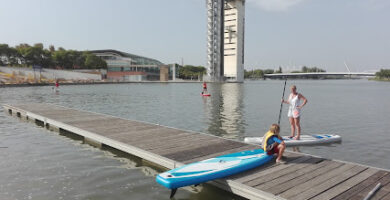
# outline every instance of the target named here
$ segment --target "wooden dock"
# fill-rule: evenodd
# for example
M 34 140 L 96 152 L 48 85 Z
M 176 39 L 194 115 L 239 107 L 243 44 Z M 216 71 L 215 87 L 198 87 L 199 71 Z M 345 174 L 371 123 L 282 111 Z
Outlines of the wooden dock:
M 185 164 L 229 153 L 258 148 L 259 146 L 247 144 L 210 135 L 177 129 L 149 123 L 129 120 L 107 115 L 84 111 L 48 104 L 22 104 L 20 105 L 3 105 L 5 111 L 12 115 L 33 121 L 37 124 L 64 134 L 75 134 L 81 136 L 85 141 L 98 147 L 106 145 L 139 157 L 161 166 L 171 169 Z M 287 164 L 277 164 L 273 161 L 267 165 L 224 179 L 208 182 L 209 183 L 240 196 L 250 199 L 313 199 L 317 200 L 326 199 L 348 200 L 363 199 L 380 182 L 382 186 L 371 199 L 390 199 L 390 171 L 357 164 L 331 160 L 300 153 L 285 152 Z

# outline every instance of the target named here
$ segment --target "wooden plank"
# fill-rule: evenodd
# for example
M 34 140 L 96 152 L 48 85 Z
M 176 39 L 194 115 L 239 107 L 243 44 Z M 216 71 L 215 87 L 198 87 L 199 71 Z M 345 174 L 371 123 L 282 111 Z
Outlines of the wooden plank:
M 165 137 L 159 137 L 156 135 L 154 135 L 150 137 L 144 137 L 137 135 L 134 138 L 132 134 L 131 136 L 132 137 L 125 140 L 128 144 L 136 145 L 140 147 L 144 146 L 146 147 L 151 146 L 155 148 L 158 148 L 165 145 L 173 143 L 177 143 L 181 141 L 185 141 L 191 139 L 197 139 L 197 135 L 195 134 L 191 134 L 184 132 L 180 133 L 179 133 L 163 136 Z M 127 135 L 123 135 L 124 138 Z
M 120 136 L 121 135 L 126 135 L 130 136 L 135 137 L 138 135 L 140 135 L 145 134 L 153 129 L 159 129 L 159 127 L 157 126 L 150 125 L 147 125 L 143 126 L 131 126 L 120 128 L 114 128 L 110 129 L 110 127 L 104 128 L 93 128 L 95 127 L 86 128 L 82 129 L 85 130 L 96 133 L 102 135 L 106 136 L 110 136 L 117 135 L 119 138 Z
M 73 122 L 88 120 L 92 119 L 106 119 L 108 120 L 106 116 L 87 115 L 70 115 L 72 116 L 58 117 L 49 117 L 53 120 L 59 121 L 66 124 Z
M 77 127 L 81 129 L 88 129 L 93 131 L 95 129 L 104 130 L 110 132 L 116 129 L 120 129 L 129 127 L 142 126 L 146 126 L 145 124 L 133 123 L 129 123 L 117 121 L 115 119 L 105 118 L 96 118 L 98 119 L 92 118 L 94 119 L 89 119 L 81 121 L 75 121 L 78 123 L 69 122 L 65 123 L 71 126 Z
M 288 199 L 295 200 L 309 199 L 325 191 L 331 189 L 329 188 L 337 187 L 338 184 L 350 178 L 363 171 L 367 169 L 367 167 L 359 166 L 354 166 L 354 167 L 339 174 L 321 183 L 306 189 L 306 190 L 302 191 L 297 195 L 290 198 Z
M 103 116 L 87 115 L 80 116 L 80 115 L 65 116 L 59 117 L 47 117 L 44 115 L 39 115 L 41 116 L 45 116 L 45 118 L 50 119 L 66 124 L 70 125 L 71 122 L 85 121 L 94 120 L 98 120 L 100 119 L 105 120 L 109 120 L 109 119 Z M 92 123 L 94 122 L 89 122 Z
M 279 170 L 259 177 L 256 179 L 246 182 L 244 182 L 244 184 L 252 187 L 256 187 L 262 184 L 264 184 L 277 178 L 294 172 L 299 169 L 307 166 L 311 164 L 315 163 L 319 161 L 319 159 L 314 157 L 308 157 L 308 159 L 306 160 L 304 160 L 298 163 L 290 163 L 290 166 L 284 169 Z
M 102 135 L 106 135 L 106 134 L 114 139 L 128 139 L 129 142 L 134 141 L 149 139 L 152 139 L 158 137 L 158 138 L 162 138 L 174 135 L 177 135 L 185 132 L 186 131 L 173 130 L 169 130 L 162 128 L 158 126 L 135 126 L 131 127 L 127 127 L 120 130 L 115 130 L 112 132 L 108 134 L 107 131 L 101 130 L 94 131 Z
M 107 116 L 93 114 L 91 113 L 80 113 L 65 111 L 57 111 L 55 112 L 50 112 L 50 114 L 38 112 L 34 112 L 34 114 L 42 116 L 46 118 L 50 118 L 50 119 L 58 121 L 65 122 L 65 120 L 74 119 L 88 119 L 88 117 L 91 118 L 107 118 Z
M 356 165 L 348 164 L 344 164 L 339 167 L 334 169 L 331 171 L 327 172 L 307 181 L 306 182 L 291 188 L 290 189 L 285 191 L 278 196 L 280 196 L 284 198 L 289 199 L 307 190 L 328 180 L 333 177 L 337 176 L 341 174 L 355 166 Z
M 187 139 L 180 142 L 167 142 L 166 144 L 156 147 L 152 144 L 142 147 L 142 148 L 152 152 L 158 152 L 162 154 L 163 155 L 169 154 L 173 152 L 174 153 L 183 151 L 195 148 L 200 147 L 211 145 L 213 145 L 220 142 L 220 140 L 216 139 L 210 139 L 204 138 L 195 140 L 188 138 Z
M 302 156 L 298 158 L 297 158 L 286 164 L 280 165 L 275 165 L 275 167 L 269 168 L 251 175 L 250 177 L 246 177 L 238 179 L 236 180 L 246 185 L 250 186 L 254 184 L 255 186 L 256 184 L 255 180 L 256 181 L 263 181 L 263 180 L 267 181 L 271 179 L 271 180 L 275 177 L 268 176 L 271 174 L 276 172 L 285 170 L 294 165 L 297 163 L 303 162 L 313 157 L 307 156 Z
M 390 193 L 390 183 L 389 183 L 385 185 L 382 185 L 381 187 L 370 200 L 376 200 L 385 199 L 384 197 Z
M 208 140 L 210 138 L 197 134 L 192 134 L 184 132 L 183 133 L 182 135 L 177 134 L 173 134 L 164 136 L 156 135 L 155 137 L 157 138 L 148 138 L 150 139 L 146 141 L 148 142 L 144 142 L 137 144 L 141 147 L 143 147 L 146 149 L 156 149 L 161 147 L 162 148 L 165 146 L 172 146 L 173 143 L 176 146 L 183 146 L 185 142 L 185 144 L 187 144 L 192 142 L 194 143 Z M 162 142 L 159 142 L 160 145 L 153 145 L 158 143 L 155 140 L 155 139 L 158 139 Z M 168 136 L 172 136 L 173 137 L 168 137 Z
M 183 132 L 185 133 L 181 133 L 169 135 L 162 137 L 157 136 L 159 135 L 154 135 L 154 137 L 142 138 L 144 139 L 131 138 L 131 140 L 128 139 L 126 140 L 128 144 L 134 145 L 140 148 L 142 148 L 146 150 L 159 149 L 167 149 L 185 145 L 185 144 L 182 143 L 189 142 L 194 140 L 198 140 L 200 141 L 205 140 L 205 139 L 195 134 L 190 134 Z M 157 142 L 156 139 L 160 139 Z
M 251 145 L 246 145 L 241 147 L 235 148 L 234 148 L 227 150 L 220 151 L 212 154 L 210 154 L 203 156 L 195 156 L 192 158 L 188 160 L 184 160 L 180 162 L 187 164 L 199 161 L 205 160 L 211 158 L 217 157 L 219 156 L 228 154 L 238 152 L 249 150 L 251 150 L 253 149 Z
M 71 110 L 68 108 L 55 106 L 47 104 L 42 104 L 36 103 L 38 104 L 21 104 L 13 105 L 13 107 L 15 107 L 19 109 L 23 109 L 24 110 L 33 112 L 46 111 L 50 111 Z
M 126 134 L 116 135 L 109 136 L 109 137 L 122 142 L 125 143 L 146 149 L 149 148 L 157 148 L 161 147 L 165 145 L 170 146 L 180 144 L 181 141 L 192 140 L 204 139 L 204 137 L 199 135 L 200 134 L 183 132 L 173 133 L 167 133 L 162 136 L 157 132 L 158 133 L 150 133 L 150 132 L 146 134 L 142 134 L 136 133 L 136 135 L 130 135 L 130 136 Z
M 49 110 L 45 111 L 37 111 L 39 112 L 29 111 L 32 112 L 35 114 L 43 116 L 47 118 L 56 119 L 56 120 L 65 119 L 72 117 L 83 116 L 90 116 L 94 115 L 90 113 L 85 113 L 75 112 L 67 110 Z M 95 114 L 94 116 L 96 116 Z M 102 117 L 101 115 L 100 117 Z
M 152 136 L 156 134 L 157 131 L 158 133 L 159 127 L 149 126 L 142 127 L 138 126 L 136 127 L 129 127 L 125 129 L 117 130 L 106 131 L 105 129 L 101 129 L 89 128 L 81 129 L 83 130 L 90 131 L 88 132 L 94 133 L 107 137 L 114 139 L 133 138 L 144 135 L 144 137 L 147 136 L 151 135 Z
M 203 147 L 211 145 L 211 146 L 214 145 L 218 144 L 220 142 L 217 140 L 206 140 L 202 141 L 193 142 L 195 141 L 189 141 L 179 144 L 172 144 L 169 146 L 161 147 L 157 149 L 154 148 L 149 151 L 158 153 L 166 157 L 167 154 L 170 154 L 175 153 L 180 154 L 180 152 L 187 151 L 192 149 L 196 149 L 200 147 Z
M 111 128 L 110 130 L 110 127 L 98 129 L 94 128 L 87 128 L 83 129 L 85 130 L 109 137 L 108 136 L 114 136 L 120 137 L 124 135 L 126 135 L 129 137 L 135 137 L 140 136 L 143 134 L 147 134 L 144 132 L 148 132 L 154 129 L 158 129 L 159 127 L 147 125 L 143 126 L 130 126 L 119 128 Z
M 201 151 L 201 149 L 205 149 L 209 147 L 215 147 L 222 143 L 223 144 L 227 145 L 231 142 L 222 141 L 217 139 L 218 140 L 212 140 L 210 144 L 204 145 L 203 143 L 207 141 L 207 139 L 202 142 L 200 142 L 188 141 L 192 144 L 187 144 L 183 146 L 183 145 L 177 148 L 171 149 L 167 149 L 161 154 L 168 157 L 180 157 L 180 155 L 184 154 L 184 157 L 188 157 L 193 158 L 193 152 L 196 151 L 200 151 L 196 153 L 200 153 Z
M 143 126 L 147 125 L 145 123 L 135 122 L 118 118 L 113 118 L 105 117 L 107 118 L 99 119 L 94 119 L 81 121 L 69 122 L 67 124 L 81 128 L 98 127 L 104 127 L 110 125 L 116 125 L 137 126 Z
M 378 180 L 379 181 L 372 183 L 370 188 L 370 186 L 363 189 L 358 192 L 360 193 L 354 194 L 356 195 L 350 197 L 349 199 L 364 199 L 365 196 L 379 183 L 383 184 L 381 185 L 386 185 L 390 183 L 390 174 L 387 174 L 387 175 Z M 380 188 L 377 192 L 375 196 L 380 192 L 383 188 Z
M 121 142 L 128 142 L 133 141 L 138 139 L 137 136 L 142 138 L 149 139 L 153 137 L 164 137 L 172 135 L 176 135 L 183 132 L 184 131 L 179 130 L 163 128 L 156 126 L 150 128 L 142 127 L 140 128 L 144 130 L 137 130 L 137 128 L 135 128 L 135 130 L 124 132 L 127 134 L 122 134 L 123 132 L 119 134 L 115 134 L 108 136 L 111 138 L 121 140 Z M 101 135 L 105 135 L 106 133 L 107 132 L 95 131 Z
M 178 140 L 182 140 L 183 138 L 192 137 L 190 134 L 190 136 L 186 133 L 179 133 L 177 134 L 173 134 L 162 138 L 154 136 L 150 137 L 139 137 L 139 135 L 136 136 L 136 137 L 125 135 L 115 135 L 114 139 L 130 145 L 133 145 L 138 146 L 142 143 L 149 143 L 153 144 L 154 139 L 158 138 L 160 141 L 155 143 L 156 145 L 161 146 L 161 142 L 163 143 L 169 140 L 178 141 Z
M 180 160 L 187 160 L 194 157 L 198 157 L 202 155 L 205 155 L 222 151 L 230 149 L 239 147 L 247 145 L 245 143 L 241 143 L 228 140 L 224 140 L 222 141 L 217 143 L 213 145 L 203 146 L 198 147 L 193 149 L 184 150 L 179 152 L 171 152 L 160 154 L 168 158 L 175 157 L 180 157 Z M 181 154 L 181 156 L 178 156 L 178 154 Z
M 385 176 L 389 174 L 389 172 L 383 171 L 381 170 L 379 171 L 365 180 L 356 185 L 348 190 L 333 198 L 335 200 L 344 200 L 348 199 L 358 193 L 362 190 L 376 183 L 380 179 Z
M 317 168 L 312 171 L 309 172 L 292 179 L 280 184 L 273 187 L 268 190 L 268 192 L 275 194 L 280 194 L 290 189 L 291 188 L 301 184 L 316 177 L 342 165 L 342 163 L 340 163 L 328 160 L 325 160 L 316 166 Z
M 303 175 L 330 164 L 330 162 L 331 161 L 322 159 L 317 161 L 313 160 L 313 163 L 309 164 L 306 165 L 308 166 L 304 166 L 294 165 L 294 167 L 298 167 L 295 171 L 279 177 L 273 180 L 257 186 L 255 187 L 258 189 L 264 190 L 274 194 L 276 194 L 275 189 L 278 186 L 288 181 L 299 177 Z
M 229 177 L 233 180 L 242 183 L 250 181 L 255 179 L 266 174 L 271 173 L 280 169 L 283 169 L 291 165 L 292 164 L 278 165 L 274 166 L 274 162 L 269 162 L 273 164 L 267 168 L 257 168 Z M 309 159 L 305 156 L 299 155 L 295 155 L 287 157 L 288 162 L 292 162 L 293 161 L 297 162 L 303 159 Z
M 353 177 L 338 185 L 337 186 L 330 189 L 311 199 L 316 200 L 324 200 L 333 198 L 345 191 L 351 188 L 374 174 L 380 170 L 370 168 L 366 170 Z
M 189 148 L 183 148 L 177 149 L 177 151 L 164 152 L 164 155 L 170 158 L 171 159 L 176 160 L 180 162 L 182 162 L 185 160 L 189 160 L 207 155 L 211 155 L 214 154 L 228 150 L 234 149 L 246 146 L 246 145 L 239 143 L 235 143 L 227 141 L 215 140 L 212 141 L 214 142 L 207 144 L 208 140 L 203 143 L 196 145 L 192 145 L 194 144 L 189 145 Z M 221 143 L 226 145 L 222 149 L 221 147 Z
M 379 200 L 389 200 L 390 198 L 390 193 L 387 194 L 383 197 Z
M 78 111 L 73 110 L 69 109 L 44 109 L 46 110 L 41 110 L 31 111 L 34 112 L 36 114 L 43 115 L 48 118 L 62 116 L 78 115 L 82 116 L 87 115 L 91 115 L 102 116 L 104 115 L 99 115 L 94 113 Z

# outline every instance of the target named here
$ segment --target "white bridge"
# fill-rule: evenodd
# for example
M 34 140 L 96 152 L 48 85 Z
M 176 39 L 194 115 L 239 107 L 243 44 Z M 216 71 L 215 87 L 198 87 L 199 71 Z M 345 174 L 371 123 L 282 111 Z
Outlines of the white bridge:
M 350 77 L 355 76 L 366 77 L 370 77 L 375 76 L 375 72 L 311 72 L 309 73 L 286 73 L 268 74 L 264 74 L 264 78 L 299 78 L 317 78 L 329 76 L 341 76 Z

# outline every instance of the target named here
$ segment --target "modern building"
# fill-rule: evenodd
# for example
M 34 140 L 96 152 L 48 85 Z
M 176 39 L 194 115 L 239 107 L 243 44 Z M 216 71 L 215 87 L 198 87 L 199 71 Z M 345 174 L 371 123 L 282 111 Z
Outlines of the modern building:
M 245 13 L 245 0 L 207 0 L 208 18 L 208 64 L 207 68 L 208 78 L 211 81 L 243 82 L 244 78 L 244 35 Z
M 123 52 L 115 50 L 107 49 L 109 50 L 95 50 L 90 52 L 103 59 L 107 62 L 107 79 L 113 80 L 124 81 L 134 81 L 153 80 L 168 81 L 169 79 L 174 80 L 176 76 L 172 75 L 177 73 L 176 67 L 172 67 L 175 65 L 166 65 L 159 61 L 158 60 L 136 55 Z

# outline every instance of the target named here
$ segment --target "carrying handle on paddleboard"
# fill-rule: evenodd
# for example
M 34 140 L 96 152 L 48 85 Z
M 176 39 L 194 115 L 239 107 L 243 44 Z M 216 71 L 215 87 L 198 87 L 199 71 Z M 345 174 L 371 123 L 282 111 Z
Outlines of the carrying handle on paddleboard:
M 283 102 L 281 102 L 280 110 L 279 115 L 278 121 L 278 125 L 280 125 L 281 118 L 281 114 L 283 105 Z M 285 89 L 286 87 L 287 78 L 286 78 L 284 83 L 284 87 L 282 96 L 282 100 L 284 100 Z

